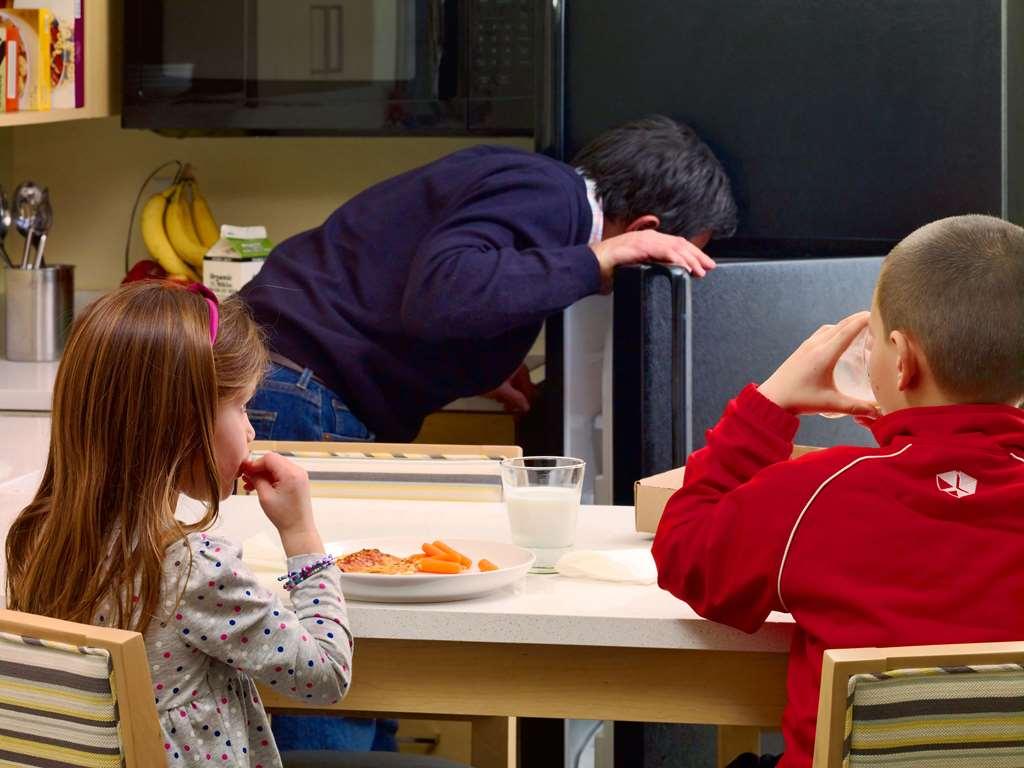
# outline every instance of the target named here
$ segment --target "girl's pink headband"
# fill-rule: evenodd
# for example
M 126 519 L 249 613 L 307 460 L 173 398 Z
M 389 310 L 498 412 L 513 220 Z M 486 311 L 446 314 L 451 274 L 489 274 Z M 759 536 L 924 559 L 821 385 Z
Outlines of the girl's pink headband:
M 208 287 L 200 283 L 192 283 L 186 288 L 190 292 L 196 294 L 204 298 L 209 308 L 210 320 L 210 337 L 211 347 L 216 341 L 219 322 L 219 305 L 217 297 Z

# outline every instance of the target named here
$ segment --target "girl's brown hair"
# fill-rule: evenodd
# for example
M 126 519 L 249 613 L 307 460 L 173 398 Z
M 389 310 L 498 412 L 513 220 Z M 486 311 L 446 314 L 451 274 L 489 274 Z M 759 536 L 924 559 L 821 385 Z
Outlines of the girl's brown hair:
M 109 625 L 144 631 L 157 610 L 162 582 L 162 563 L 166 546 L 190 532 L 207 528 L 217 519 L 220 491 L 214 448 L 214 426 L 218 401 L 250 393 L 266 370 L 267 354 L 260 332 L 240 299 L 230 298 L 219 305 L 220 322 L 215 344 L 210 343 L 210 308 L 204 298 L 172 283 L 150 281 L 127 285 L 94 302 L 76 321 L 58 369 L 53 397 L 52 428 L 47 466 L 35 497 L 14 522 L 6 541 L 8 608 L 84 623 L 92 623 L 101 605 L 113 605 Z M 208 505 L 204 517 L 192 525 L 181 524 L 174 516 L 178 493 L 186 483 Z

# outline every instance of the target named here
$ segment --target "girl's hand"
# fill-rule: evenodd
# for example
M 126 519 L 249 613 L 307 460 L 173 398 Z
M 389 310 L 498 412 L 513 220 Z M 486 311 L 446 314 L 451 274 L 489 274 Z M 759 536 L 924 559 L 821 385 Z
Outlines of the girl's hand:
M 287 556 L 302 554 L 321 553 L 325 550 L 313 519 L 308 476 L 306 472 L 296 464 L 275 453 L 268 453 L 261 458 L 244 462 L 241 467 L 245 490 L 257 492 L 261 507 L 268 518 L 278 530 Z
M 833 372 L 838 359 L 856 336 L 868 323 L 870 313 L 865 311 L 853 314 L 834 325 L 824 325 L 800 345 L 790 356 L 759 388 L 760 393 L 784 409 L 795 414 L 820 412 L 829 413 L 843 413 L 864 417 L 878 417 L 878 405 L 847 396 L 836 389 L 833 378 Z

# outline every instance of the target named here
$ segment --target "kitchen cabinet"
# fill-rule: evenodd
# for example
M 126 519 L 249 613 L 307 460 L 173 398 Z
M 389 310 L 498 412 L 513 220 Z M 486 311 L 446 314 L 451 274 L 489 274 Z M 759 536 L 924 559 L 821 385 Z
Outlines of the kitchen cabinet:
M 121 31 L 121 3 L 116 0 L 86 0 L 84 10 L 85 34 L 85 75 L 86 79 L 85 106 L 75 109 L 57 109 L 46 111 L 24 111 L 0 114 L 0 127 L 22 126 L 110 116 L 120 112 Z

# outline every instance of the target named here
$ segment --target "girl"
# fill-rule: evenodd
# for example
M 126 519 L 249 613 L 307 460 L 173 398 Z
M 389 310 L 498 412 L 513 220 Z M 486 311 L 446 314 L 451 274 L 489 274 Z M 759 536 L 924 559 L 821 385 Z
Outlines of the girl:
M 282 764 L 253 680 L 312 703 L 334 703 L 344 695 L 349 685 L 352 644 L 336 566 L 323 555 L 324 547 L 313 521 L 307 476 L 301 469 L 273 453 L 258 461 L 248 461 L 253 432 L 244 408 L 267 367 L 267 354 L 259 332 L 238 298 L 220 304 L 202 285 L 187 289 L 171 283 L 145 282 L 128 285 L 98 300 L 77 320 L 56 376 L 48 463 L 38 493 L 13 524 L 6 542 L 8 605 L 13 609 L 70 620 L 136 630 L 144 634 L 169 765 L 203 764 L 271 768 Z M 218 507 L 240 475 L 256 491 L 265 514 L 278 529 L 291 573 L 290 609 L 259 584 L 240 559 L 240 547 L 206 532 L 217 519 Z M 195 524 L 182 523 L 173 516 L 180 492 L 206 502 L 206 514 Z

